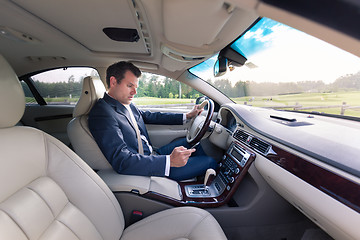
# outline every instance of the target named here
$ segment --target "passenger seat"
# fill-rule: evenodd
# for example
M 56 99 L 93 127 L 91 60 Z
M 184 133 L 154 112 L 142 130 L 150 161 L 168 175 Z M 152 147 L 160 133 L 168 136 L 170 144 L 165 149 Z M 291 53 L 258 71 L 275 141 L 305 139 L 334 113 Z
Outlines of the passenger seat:
M 204 210 L 192 207 L 186 207 L 174 208 L 154 214 L 124 229 L 124 218 L 120 205 L 108 187 L 92 169 L 77 155 L 61 142 L 53 137 L 39 130 L 29 127 L 15 126 L 22 116 L 25 108 L 25 100 L 23 91 L 15 73 L 4 58 L 0 54 L 0 164 L 0 239 L 14 239 L 18 240 L 27 239 L 84 239 L 88 240 L 97 239 L 111 240 L 146 239 L 213 239 L 220 240 L 226 238 L 220 226 L 211 214 Z

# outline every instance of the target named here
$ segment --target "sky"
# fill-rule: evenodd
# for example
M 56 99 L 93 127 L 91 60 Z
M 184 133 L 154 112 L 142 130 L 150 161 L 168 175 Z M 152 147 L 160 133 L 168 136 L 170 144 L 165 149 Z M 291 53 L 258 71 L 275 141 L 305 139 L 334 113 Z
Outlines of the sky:
M 263 18 L 249 31 L 232 45 L 234 49 L 242 52 L 248 58 L 248 62 L 255 64 L 258 68 L 249 68 L 246 66 L 228 72 L 226 76 L 235 84 L 239 80 L 244 81 L 267 82 L 315 81 L 321 80 L 325 83 L 332 83 L 338 78 L 347 74 L 353 74 L 360 71 L 360 58 L 338 48 L 323 41 L 287 26 L 267 18 Z M 61 69 L 34 76 L 37 80 L 50 82 L 67 81 L 70 75 L 75 75 L 75 81 L 79 81 L 85 76 L 90 76 L 92 68 L 70 68 L 66 71 Z M 206 61 L 196 69 L 203 71 L 203 79 L 209 79 L 213 78 L 213 66 L 217 58 L 217 55 L 211 59 Z
M 232 46 L 235 50 L 240 51 L 248 58 L 248 62 L 255 64 L 258 68 L 250 68 L 244 66 L 228 72 L 226 76 L 233 80 L 233 84 L 240 79 L 241 81 L 270 82 L 312 81 L 322 80 L 325 83 L 332 83 L 338 78 L 347 74 L 353 74 L 360 71 L 360 58 L 338 48 L 323 41 L 287 26 L 269 19 L 264 18 L 242 37 L 235 42 Z M 212 69 L 205 73 L 205 79 L 209 79 L 212 74 Z M 211 65 L 216 60 L 216 56 L 207 64 Z
M 63 68 L 53 70 L 44 72 L 36 75 L 33 78 L 38 81 L 51 83 L 56 82 L 63 82 L 63 81 L 67 82 L 70 76 L 73 75 L 75 79 L 73 80 L 77 81 L 81 81 L 84 77 L 89 76 L 93 73 L 94 69 L 93 68 L 85 67 L 72 67 L 70 68 L 65 69 L 67 70 L 63 70 Z

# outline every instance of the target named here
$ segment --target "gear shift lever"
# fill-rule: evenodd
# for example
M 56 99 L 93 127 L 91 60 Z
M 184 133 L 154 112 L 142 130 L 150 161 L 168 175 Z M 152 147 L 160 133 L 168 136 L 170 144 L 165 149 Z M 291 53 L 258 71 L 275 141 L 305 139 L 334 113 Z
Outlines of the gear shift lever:
M 208 168 L 210 169 L 207 169 L 204 180 L 204 187 L 206 188 L 210 185 L 212 181 L 209 181 L 209 177 L 213 175 L 214 176 L 216 176 L 216 173 L 214 169 Z

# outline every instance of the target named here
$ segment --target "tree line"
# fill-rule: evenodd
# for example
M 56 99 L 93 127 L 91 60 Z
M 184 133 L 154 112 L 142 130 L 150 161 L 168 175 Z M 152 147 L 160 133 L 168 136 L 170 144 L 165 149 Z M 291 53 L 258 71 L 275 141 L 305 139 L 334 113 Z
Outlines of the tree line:
M 144 97 L 167 98 L 188 98 L 193 99 L 199 97 L 201 94 L 194 89 L 184 84 L 169 78 L 147 73 L 143 73 L 139 80 L 139 85 L 137 91 L 136 97 Z M 71 95 L 71 98 L 76 98 L 80 97 L 82 86 L 82 79 L 77 82 L 72 74 L 66 81 L 56 82 L 45 82 L 34 79 L 34 84 L 36 88 L 39 92 L 44 98 L 69 98 Z M 31 97 L 33 96 L 30 90 L 25 82 L 21 82 L 25 93 L 25 97 Z
M 307 92 L 331 92 L 355 90 L 360 90 L 360 72 L 354 74 L 350 74 L 337 78 L 333 83 L 327 84 L 320 80 L 318 81 L 285 82 L 281 83 L 277 83 L 265 82 L 259 83 L 252 81 L 239 81 L 233 86 L 228 79 L 218 79 L 214 81 L 210 81 L 213 86 L 214 86 L 228 96 L 233 98 L 247 96 L 267 96 L 272 95 L 287 94 Z
M 322 80 L 316 81 L 288 82 L 284 83 L 259 83 L 251 81 L 239 81 L 233 86 L 228 79 L 218 79 L 210 83 L 229 97 L 258 96 L 262 96 L 308 92 L 327 92 L 345 90 L 360 90 L 360 72 L 340 77 L 334 83 L 326 84 Z M 203 94 L 184 84 L 169 78 L 147 73 L 143 73 L 139 80 L 139 84 L 136 97 L 174 98 L 186 98 L 195 99 Z M 35 79 L 34 84 L 42 96 L 46 98 L 59 98 L 63 97 L 67 98 L 71 97 L 76 98 L 80 97 L 82 86 L 82 80 L 75 81 L 74 76 L 70 76 L 66 81 L 52 83 L 42 82 Z M 23 87 L 26 97 L 32 97 L 32 94 L 26 84 L 22 82 Z
M 139 80 L 139 86 L 137 90 L 137 97 L 145 97 L 168 98 L 186 98 L 193 99 L 198 97 L 202 94 L 199 92 L 187 85 L 179 82 L 167 77 L 164 77 L 152 74 L 143 73 Z

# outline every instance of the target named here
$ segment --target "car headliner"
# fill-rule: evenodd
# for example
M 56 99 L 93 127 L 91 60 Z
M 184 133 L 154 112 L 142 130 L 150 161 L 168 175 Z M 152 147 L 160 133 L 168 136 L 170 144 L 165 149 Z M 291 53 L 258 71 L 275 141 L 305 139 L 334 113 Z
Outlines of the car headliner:
M 17 74 L 21 75 L 43 69 L 65 66 L 91 66 L 97 68 L 103 78 L 107 66 L 116 61 L 123 60 L 131 60 L 144 71 L 153 72 L 177 79 L 185 70 L 204 60 L 220 50 L 241 34 L 260 16 L 265 16 L 299 29 L 327 41 L 360 57 L 359 40 L 355 30 L 338 31 L 341 20 L 334 25 L 332 21 L 323 21 L 334 17 L 327 14 L 327 10 L 338 6 L 326 4 L 324 8 L 314 13 L 319 17 L 310 17 L 321 22 L 320 24 L 293 14 L 290 10 L 309 17 L 309 11 L 295 11 L 304 7 L 299 1 L 288 5 L 281 4 L 273 0 L 261 1 L 253 0 L 239 1 L 233 0 L 225 2 L 220 0 L 186 0 L 178 1 L 174 0 L 120 1 L 72 1 L 68 0 L 54 1 L 36 0 L 32 1 L 20 0 L 0 0 L 0 51 L 14 68 Z M 139 42 L 120 42 L 112 40 L 105 35 L 103 31 L 104 27 L 134 28 L 138 31 L 140 38 Z M 351 1 L 343 1 L 345 6 L 359 8 L 359 4 Z M 323 25 L 324 23 L 336 28 L 336 30 Z M 270 4 L 284 8 L 283 10 Z M 322 1 L 315 1 L 319 5 Z

